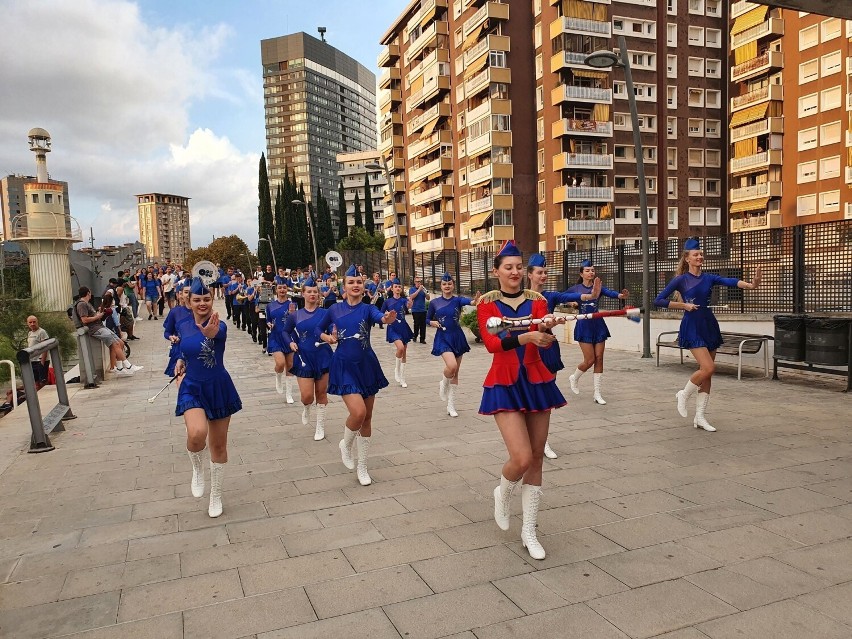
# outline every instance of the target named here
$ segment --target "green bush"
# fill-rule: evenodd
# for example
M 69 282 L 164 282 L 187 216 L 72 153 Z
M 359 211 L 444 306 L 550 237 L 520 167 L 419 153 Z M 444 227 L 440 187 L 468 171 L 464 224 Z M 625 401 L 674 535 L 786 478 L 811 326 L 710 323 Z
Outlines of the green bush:
M 474 335 L 478 342 L 481 338 L 478 322 L 478 314 L 476 308 L 463 314 L 460 318 L 460 325 L 469 329 Z
M 49 336 L 58 340 L 63 367 L 68 368 L 68 362 L 76 356 L 76 345 L 75 328 L 65 312 L 52 312 L 36 311 L 33 300 L 2 298 L 0 302 L 0 360 L 10 360 L 15 362 L 16 374 L 20 379 L 20 368 L 17 362 L 17 351 L 27 346 L 27 332 L 26 318 L 30 315 L 37 315 L 40 326 L 46 330 Z M 5 382 L 9 380 L 8 367 L 4 366 L 0 368 L 0 382 Z

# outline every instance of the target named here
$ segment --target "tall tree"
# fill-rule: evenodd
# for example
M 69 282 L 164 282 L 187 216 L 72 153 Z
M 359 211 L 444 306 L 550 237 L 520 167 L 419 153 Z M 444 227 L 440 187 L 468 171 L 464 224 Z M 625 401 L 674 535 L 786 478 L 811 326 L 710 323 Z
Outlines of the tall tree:
M 361 204 L 359 194 L 356 190 L 354 206 L 354 228 L 363 228 L 363 221 L 362 217 Z
M 259 163 L 259 172 L 258 193 L 259 197 L 258 216 L 258 258 L 262 264 L 272 264 L 273 247 L 267 241 L 259 241 L 268 238 L 272 238 L 275 233 L 270 189 L 265 155 L 262 153 Z
M 375 231 L 374 216 L 371 190 L 369 182 L 369 174 L 365 173 L 365 182 L 364 186 L 365 194 L 365 210 L 364 215 L 365 229 L 369 235 L 373 235 Z
M 342 179 L 339 184 L 338 193 L 338 217 L 339 221 L 338 234 L 338 242 L 346 238 L 348 234 L 348 229 L 346 205 Z
M 285 183 L 282 193 L 283 205 L 285 210 L 284 255 L 283 262 L 287 268 L 297 268 L 303 266 L 302 257 L 302 244 L 304 240 L 304 235 L 300 235 L 300 227 L 298 221 L 299 213 L 301 213 L 293 203 L 296 193 L 294 181 L 295 175 L 291 181 L 289 174 L 285 177 Z
M 247 245 L 243 239 L 236 235 L 232 235 L 216 238 L 207 246 L 194 249 L 188 252 L 183 264 L 184 268 L 190 271 L 197 261 L 208 260 L 224 268 L 233 267 L 245 272 L 248 267 L 250 252 Z M 252 256 L 251 261 L 254 265 L 256 261 Z
M 284 193 L 283 184 L 279 182 L 276 192 L 275 209 L 275 234 L 274 241 L 275 247 L 274 252 L 278 266 L 285 266 L 284 256 L 285 248 L 285 236 L 286 230 Z
M 295 216 L 297 224 L 300 249 L 300 256 L 301 260 L 298 266 L 304 266 L 313 262 L 314 258 L 313 253 L 312 242 L 306 216 L 309 212 L 307 208 L 306 196 L 303 184 L 300 182 L 296 197 L 294 198 L 303 204 L 294 204 Z M 294 187 L 295 185 L 295 175 L 294 177 Z
M 317 195 L 317 230 L 318 250 L 324 254 L 334 248 L 334 241 L 332 224 L 329 205 L 320 188 L 318 186 Z

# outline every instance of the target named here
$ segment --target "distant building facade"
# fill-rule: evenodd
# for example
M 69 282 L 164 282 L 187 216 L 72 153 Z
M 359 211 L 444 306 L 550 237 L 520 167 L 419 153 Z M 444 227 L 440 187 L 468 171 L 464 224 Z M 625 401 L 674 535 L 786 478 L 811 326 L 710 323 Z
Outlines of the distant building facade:
M 382 170 L 368 169 L 367 165 L 381 164 L 379 153 L 376 149 L 368 151 L 338 154 L 337 159 L 339 166 L 338 174 L 344 189 L 344 197 L 346 204 L 346 212 L 347 225 L 351 228 L 354 224 L 355 198 L 357 194 L 361 203 L 362 216 L 366 208 L 365 200 L 369 198 L 372 204 L 375 228 L 381 231 L 383 227 L 384 207 L 384 197 L 387 186 L 387 180 Z M 369 193 L 365 194 L 364 190 L 365 182 L 365 175 L 369 175 Z M 362 218 L 365 223 L 367 218 Z
M 144 245 L 148 258 L 158 258 L 162 261 L 170 261 L 181 265 L 191 247 L 188 197 L 177 195 L 160 193 L 136 194 L 139 220 L 140 242 Z
M 2 217 L 2 240 L 13 240 L 16 231 L 20 236 L 26 233 L 25 184 L 33 184 L 39 182 L 36 176 L 8 175 L 0 178 L 0 210 Z M 61 187 L 61 197 L 65 215 L 70 217 L 70 209 L 68 193 L 68 182 L 50 179 L 48 183 Z M 12 228 L 15 223 L 16 229 Z

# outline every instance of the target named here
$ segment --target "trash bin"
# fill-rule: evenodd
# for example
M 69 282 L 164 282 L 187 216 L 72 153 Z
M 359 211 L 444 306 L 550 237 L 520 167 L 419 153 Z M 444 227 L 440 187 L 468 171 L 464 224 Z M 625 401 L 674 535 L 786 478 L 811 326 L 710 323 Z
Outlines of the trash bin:
M 774 315 L 774 358 L 783 360 L 799 362 L 805 360 L 806 324 L 806 315 Z
M 806 324 L 805 363 L 818 364 L 832 366 L 847 366 L 849 359 L 849 333 L 850 319 L 837 319 L 829 317 L 807 317 Z

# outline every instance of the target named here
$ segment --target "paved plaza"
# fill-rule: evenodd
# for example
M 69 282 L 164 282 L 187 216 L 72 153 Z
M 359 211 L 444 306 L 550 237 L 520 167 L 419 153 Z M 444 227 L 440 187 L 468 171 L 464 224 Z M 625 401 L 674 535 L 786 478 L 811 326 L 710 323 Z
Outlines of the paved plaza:
M 110 379 L 98 389 L 73 391 L 72 406 L 78 417 L 52 438 L 56 451 L 28 456 L 29 426 L 22 408 L 0 421 L 0 542 L 0 636 L 18 639 L 49 637 L 148 639 L 204 638 L 489 639 L 507 638 L 846 639 L 852 636 L 852 402 L 837 379 L 824 384 L 788 372 L 781 383 L 765 380 L 753 370 L 739 383 L 729 364 L 715 378 L 708 416 L 718 433 L 699 432 L 675 412 L 674 394 L 692 369 L 669 358 L 661 368 L 633 353 L 607 351 L 603 393 L 607 406 L 593 404 L 591 374 L 581 379 L 581 396 L 570 394 L 565 371 L 559 381 L 570 405 L 553 413 L 550 442 L 560 458 L 546 461 L 539 535 L 548 558 L 532 561 L 520 544 L 520 497 L 515 497 L 511 530 L 502 533 L 493 521 L 493 493 L 506 452 L 492 419 L 476 414 L 490 356 L 476 343 L 462 365 L 457 419 L 448 418 L 436 394 L 441 367 L 425 345 L 411 344 L 406 389 L 393 386 L 378 395 L 370 463 L 373 485 L 364 488 L 341 463 L 338 448 L 345 411 L 339 397 L 331 398 L 324 442 L 313 442 L 313 426 L 301 426 L 299 403 L 288 406 L 275 391 L 271 360 L 231 325 L 226 361 L 245 405 L 232 421 L 222 517 L 209 519 L 206 499 L 192 498 L 183 420 L 174 416 L 174 389 L 151 405 L 145 400 L 165 384 L 166 347 L 160 322 L 139 321 L 132 361 L 147 368 L 131 378 Z M 390 379 L 394 362 L 383 333 L 373 330 L 373 343 Z M 563 345 L 563 358 L 571 370 L 580 358 L 577 346 Z

